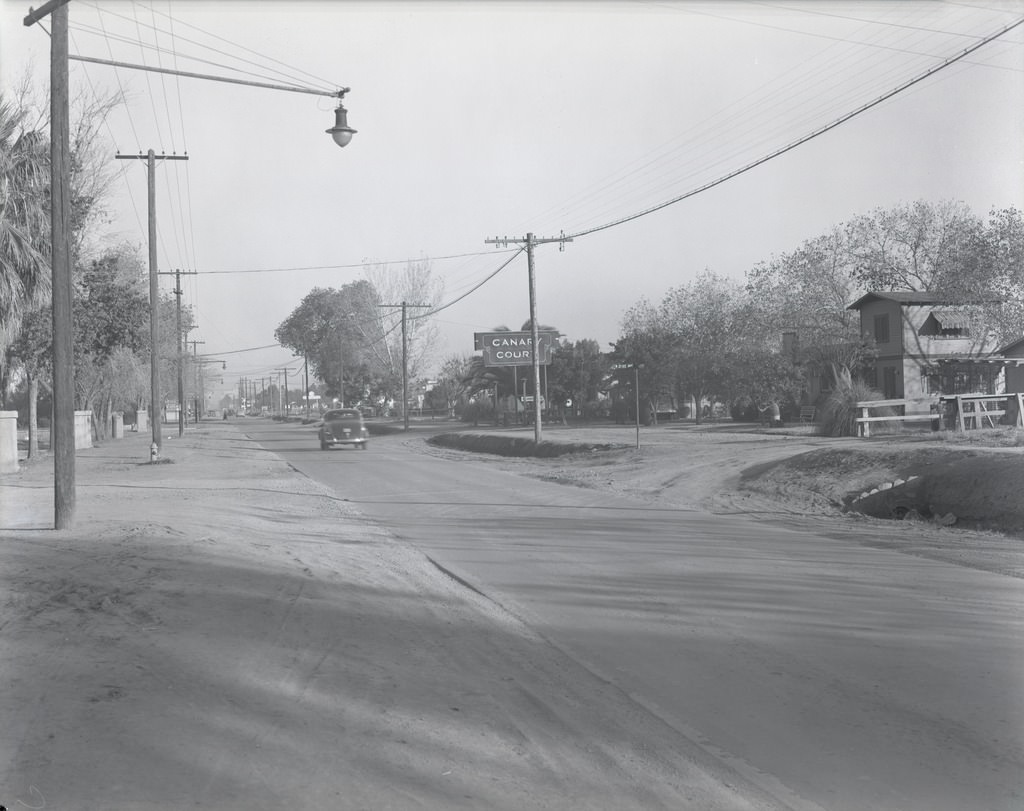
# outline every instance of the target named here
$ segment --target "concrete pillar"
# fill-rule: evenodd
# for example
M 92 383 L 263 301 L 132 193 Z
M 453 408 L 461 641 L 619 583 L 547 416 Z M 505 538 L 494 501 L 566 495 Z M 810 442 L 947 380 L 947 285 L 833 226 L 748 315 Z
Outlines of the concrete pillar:
M 92 441 L 91 410 L 74 411 L 75 439 L 75 450 L 84 449 L 93 447 Z
M 18 411 L 0 411 L 0 474 L 18 472 L 17 420 Z
M 137 412 L 136 427 L 136 431 L 142 433 L 149 431 L 149 426 L 148 413 L 147 409 L 143 409 L 139 408 Z
M 123 412 L 112 412 L 112 418 L 111 435 L 112 439 L 124 439 L 124 419 Z

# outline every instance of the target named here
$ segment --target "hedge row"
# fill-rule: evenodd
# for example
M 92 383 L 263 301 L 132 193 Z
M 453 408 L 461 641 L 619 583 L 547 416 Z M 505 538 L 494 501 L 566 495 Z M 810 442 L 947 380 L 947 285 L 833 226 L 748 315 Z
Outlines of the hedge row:
M 618 449 L 626 446 L 617 444 L 571 443 L 542 441 L 538 443 L 533 440 L 522 437 L 486 434 L 448 433 L 433 436 L 427 441 L 435 445 L 469 451 L 516 457 L 530 457 L 551 458 L 570 454 L 589 453 L 598 451 Z

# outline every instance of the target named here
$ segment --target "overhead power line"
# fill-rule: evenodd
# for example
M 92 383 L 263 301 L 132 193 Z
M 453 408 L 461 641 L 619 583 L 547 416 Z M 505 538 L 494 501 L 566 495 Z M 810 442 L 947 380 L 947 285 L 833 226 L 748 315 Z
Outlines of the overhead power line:
M 363 268 L 368 264 L 377 265 L 388 265 L 405 264 L 426 261 L 437 261 L 488 255 L 495 253 L 485 251 L 437 256 L 378 261 L 377 260 L 346 264 L 276 268 L 224 270 L 205 270 L 201 272 L 205 275 L 222 274 L 237 274 L 270 273 Z
M 598 226 L 582 230 L 566 235 L 566 239 L 574 239 L 618 226 L 663 209 L 722 184 L 798 147 L 832 130 L 935 74 L 988 44 L 1012 29 L 1024 24 L 1024 18 L 1021 18 L 956 55 L 931 68 L 871 101 L 789 144 L 766 155 L 740 168 L 678 196 L 635 213 Z

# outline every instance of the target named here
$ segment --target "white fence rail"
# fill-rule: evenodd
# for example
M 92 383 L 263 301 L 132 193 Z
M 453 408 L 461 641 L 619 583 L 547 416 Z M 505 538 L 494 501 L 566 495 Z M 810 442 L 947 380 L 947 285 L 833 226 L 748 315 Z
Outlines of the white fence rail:
M 1002 422 L 1001 418 L 1011 413 L 1014 426 L 1024 426 L 1024 393 L 1006 393 L 997 395 L 978 394 L 944 395 L 926 400 L 896 399 L 858 402 L 857 407 L 862 415 L 856 418 L 858 437 L 870 437 L 872 423 L 893 422 L 928 421 L 934 423 L 933 428 L 940 428 L 949 407 L 953 407 L 956 418 L 956 427 L 960 432 L 984 427 L 993 427 Z M 872 415 L 870 410 L 884 407 L 894 409 L 904 408 L 904 414 Z

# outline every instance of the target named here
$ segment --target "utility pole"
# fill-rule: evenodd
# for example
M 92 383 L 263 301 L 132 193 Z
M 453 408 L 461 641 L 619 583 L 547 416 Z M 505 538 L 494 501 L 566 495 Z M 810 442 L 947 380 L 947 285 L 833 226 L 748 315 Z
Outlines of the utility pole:
M 51 246 L 53 405 L 50 444 L 54 459 L 55 530 L 71 527 L 75 509 L 74 370 L 72 284 L 70 262 L 70 151 L 68 43 L 68 0 L 49 0 L 38 10 L 31 10 L 22 22 L 27 28 L 51 14 L 50 82 Z
M 531 333 L 531 364 L 533 373 L 535 442 L 539 444 L 542 440 L 540 391 L 539 327 L 536 309 L 536 291 L 534 265 L 534 245 L 556 242 L 560 243 L 560 250 L 564 250 L 564 244 L 573 240 L 562 236 L 551 238 L 538 238 L 529 232 L 524 238 L 511 238 L 505 237 L 485 240 L 485 244 L 492 244 L 506 246 L 510 243 L 526 245 L 528 261 L 528 278 Z
M 308 358 L 304 356 L 304 397 L 306 405 L 306 420 L 308 423 L 310 416 L 309 384 L 308 379 Z
M 75 455 L 73 321 L 72 284 L 70 262 L 70 202 L 68 34 L 68 10 L 65 2 L 53 8 L 51 42 L 51 224 L 54 419 L 51 428 L 51 446 L 54 455 L 55 475 L 55 529 L 64 529 L 72 524 L 75 507 Z
M 282 405 L 282 409 L 285 419 L 287 419 L 289 402 L 287 381 L 288 377 L 288 368 L 283 368 L 278 370 L 284 377 L 284 393 L 283 391 L 284 400 Z
M 196 275 L 197 271 L 184 271 L 177 269 L 173 271 L 160 272 L 156 275 L 175 275 L 175 286 L 174 293 L 176 297 L 176 325 L 178 337 L 177 344 L 177 384 L 179 408 L 178 413 L 179 438 L 183 437 L 185 424 L 184 409 L 183 355 L 183 350 L 187 341 L 182 329 L 181 314 L 183 292 L 181 287 L 180 278 L 182 273 Z
M 196 369 L 197 379 L 197 395 L 201 397 L 203 388 L 202 377 L 202 366 L 198 361 L 197 346 L 201 344 L 205 344 L 205 341 L 199 340 L 192 340 L 187 343 L 191 343 L 193 351 L 193 357 Z M 200 416 L 199 413 L 200 401 L 194 398 L 195 418 L 195 422 L 198 426 Z M 184 403 L 180 403 L 179 407 L 184 409 Z
M 150 329 L 151 351 L 151 405 L 152 443 L 158 456 L 162 447 L 161 426 L 161 418 L 157 414 L 160 400 L 159 369 L 159 319 L 158 314 L 159 294 L 157 260 L 155 170 L 156 160 L 188 160 L 188 155 L 157 155 L 151 148 L 146 155 L 116 155 L 115 159 L 138 159 L 147 161 L 149 266 L 150 288 Z
M 405 431 L 409 430 L 408 399 L 408 359 L 407 336 L 407 308 L 418 308 L 429 309 L 430 305 L 410 304 L 404 301 L 399 304 L 381 304 L 377 307 L 386 308 L 401 308 L 402 312 L 401 320 L 402 332 L 402 371 L 403 403 L 402 407 Z
M 344 375 L 344 344 L 342 341 L 339 350 L 339 394 L 340 400 L 339 404 L 341 408 L 345 408 Z

